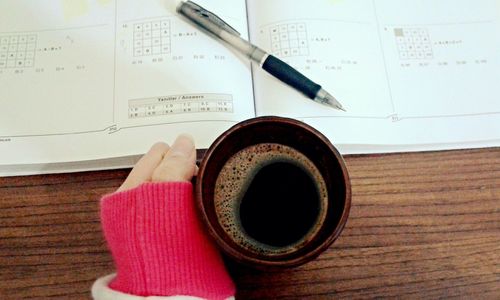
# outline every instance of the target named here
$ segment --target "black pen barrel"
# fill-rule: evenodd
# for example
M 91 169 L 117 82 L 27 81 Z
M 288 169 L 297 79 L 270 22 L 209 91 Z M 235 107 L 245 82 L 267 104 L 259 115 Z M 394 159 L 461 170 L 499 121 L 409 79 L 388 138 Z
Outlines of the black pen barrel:
M 272 55 L 269 55 L 262 65 L 262 68 L 280 80 L 301 92 L 311 99 L 314 99 L 321 88 L 321 86 L 317 84 L 286 63 Z

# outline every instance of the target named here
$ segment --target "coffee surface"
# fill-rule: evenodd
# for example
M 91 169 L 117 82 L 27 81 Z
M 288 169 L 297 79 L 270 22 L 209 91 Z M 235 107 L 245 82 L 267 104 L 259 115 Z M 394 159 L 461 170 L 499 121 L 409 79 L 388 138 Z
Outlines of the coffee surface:
M 240 208 L 240 219 L 242 227 L 249 236 L 260 242 L 271 246 L 282 247 L 290 245 L 301 239 L 313 226 L 319 212 L 319 195 L 313 179 L 308 173 L 290 162 L 274 162 L 259 169 L 241 199 Z
M 240 246 L 258 254 L 281 254 L 291 252 L 305 243 L 319 230 L 319 225 L 324 219 L 326 215 L 327 193 L 326 185 L 318 169 L 306 156 L 293 148 L 278 144 L 267 143 L 250 146 L 233 155 L 225 164 L 217 177 L 214 198 L 215 208 L 219 222 L 225 232 Z

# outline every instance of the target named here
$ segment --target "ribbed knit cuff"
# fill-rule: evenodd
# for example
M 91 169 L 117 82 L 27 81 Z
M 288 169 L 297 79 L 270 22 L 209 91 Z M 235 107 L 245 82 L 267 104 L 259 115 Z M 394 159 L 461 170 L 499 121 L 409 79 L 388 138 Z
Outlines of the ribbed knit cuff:
M 226 271 L 221 257 L 202 229 L 196 215 L 191 182 L 171 182 L 169 183 L 145 183 L 133 189 L 104 196 L 101 201 L 101 218 L 103 229 L 117 268 L 117 276 L 110 287 L 121 292 L 144 296 L 188 295 L 212 299 L 224 299 L 235 294 L 234 284 Z

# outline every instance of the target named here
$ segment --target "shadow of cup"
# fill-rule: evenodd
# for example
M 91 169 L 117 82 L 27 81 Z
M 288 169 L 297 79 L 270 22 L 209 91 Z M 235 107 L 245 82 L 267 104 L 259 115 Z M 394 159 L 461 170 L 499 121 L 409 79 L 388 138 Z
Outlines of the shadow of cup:
M 350 209 L 351 193 L 350 180 L 342 157 L 325 136 L 310 126 L 297 120 L 272 116 L 250 119 L 237 124 L 219 136 L 210 147 L 201 161 L 195 187 L 197 206 L 202 222 L 222 252 L 237 262 L 256 268 L 291 267 L 300 265 L 312 260 L 329 247 L 338 238 L 346 223 Z

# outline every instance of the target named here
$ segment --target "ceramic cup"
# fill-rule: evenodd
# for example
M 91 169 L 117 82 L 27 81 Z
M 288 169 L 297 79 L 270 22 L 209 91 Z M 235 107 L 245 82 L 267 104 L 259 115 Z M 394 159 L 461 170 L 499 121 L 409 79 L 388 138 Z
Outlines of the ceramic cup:
M 350 180 L 342 157 L 328 139 L 315 129 L 306 124 L 296 120 L 278 117 L 260 117 L 241 122 L 234 126 L 218 137 L 207 151 L 201 162 L 196 182 L 196 196 L 197 206 L 203 223 L 221 250 L 228 256 L 237 261 L 256 268 L 298 266 L 313 259 L 330 246 L 340 234 L 348 218 L 351 198 Z

